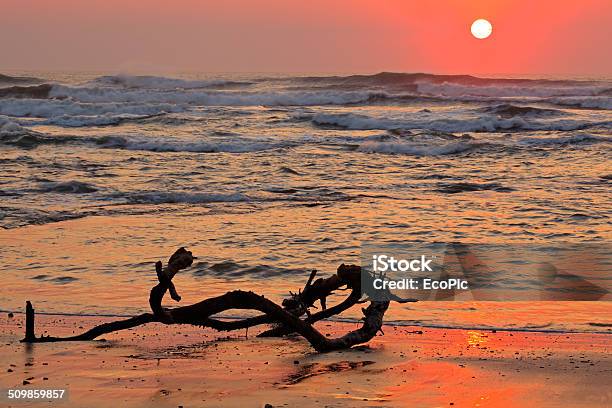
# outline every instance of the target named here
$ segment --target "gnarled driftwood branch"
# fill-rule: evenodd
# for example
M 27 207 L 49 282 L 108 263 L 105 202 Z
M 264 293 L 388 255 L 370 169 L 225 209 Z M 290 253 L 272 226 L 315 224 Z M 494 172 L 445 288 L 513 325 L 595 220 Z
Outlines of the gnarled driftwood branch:
M 161 304 L 166 292 L 170 292 L 171 298 L 176 301 L 182 300 L 172 280 L 179 271 L 191 266 L 195 257 L 184 248 L 180 248 L 170 258 L 166 269 L 159 260 L 155 265 L 159 283 L 151 289 L 149 300 L 152 313 L 146 313 L 127 319 L 101 324 L 81 334 L 68 337 L 34 337 L 34 313 L 30 304 L 26 321 L 26 337 L 21 341 L 32 343 L 47 342 L 92 340 L 102 335 L 139 326 L 147 323 L 156 322 L 167 324 L 187 324 L 204 326 L 219 330 L 235 330 L 263 324 L 277 324 L 275 328 L 261 333 L 262 336 L 280 336 L 294 332 L 305 338 L 316 351 L 323 352 L 347 348 L 368 342 L 381 330 L 384 315 L 389 305 L 389 301 L 370 301 L 369 306 L 363 309 L 363 325 L 358 329 L 337 338 L 330 339 L 314 328 L 313 323 L 340 313 L 361 302 L 361 270 L 359 266 L 342 264 L 335 275 L 314 280 L 317 272 L 312 271 L 304 288 L 283 301 L 281 306 L 262 296 L 249 291 L 235 290 L 220 296 L 212 297 L 191 305 L 168 309 L 164 309 Z M 215 315 L 231 309 L 255 310 L 260 311 L 261 315 L 236 321 L 218 320 Z M 345 288 L 352 291 L 342 302 L 327 309 L 326 299 L 335 291 Z M 313 314 L 308 311 L 319 300 L 322 310 Z

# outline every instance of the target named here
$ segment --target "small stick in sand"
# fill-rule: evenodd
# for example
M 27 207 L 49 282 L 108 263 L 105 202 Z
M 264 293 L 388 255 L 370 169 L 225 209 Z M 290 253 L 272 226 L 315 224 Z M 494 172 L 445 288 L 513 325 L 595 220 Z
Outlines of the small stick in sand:
M 35 331 L 34 327 L 35 323 L 35 312 L 30 301 L 26 301 L 26 329 L 25 337 L 24 341 L 31 342 L 35 341 Z

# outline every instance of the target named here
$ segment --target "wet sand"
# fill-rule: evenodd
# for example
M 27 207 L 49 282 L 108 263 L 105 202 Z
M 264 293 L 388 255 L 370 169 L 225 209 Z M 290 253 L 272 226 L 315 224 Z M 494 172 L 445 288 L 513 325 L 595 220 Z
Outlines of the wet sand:
M 463 407 L 566 406 L 606 407 L 612 403 L 612 360 L 609 356 L 612 336 L 603 334 L 564 334 L 436 329 L 389 326 L 367 346 L 340 352 L 317 355 L 301 337 L 278 339 L 258 339 L 255 330 L 236 332 L 227 337 L 210 330 L 187 326 L 167 326 L 153 324 L 106 336 L 102 341 L 25 345 L 18 342 L 23 336 L 23 315 L 8 318 L 4 313 L 0 319 L 0 384 L 5 394 L 7 388 L 68 389 L 68 399 L 62 402 L 8 403 L 9 406 L 120 407 L 254 407 L 261 406 L 394 407 L 399 406 L 432 407 L 455 406 Z M 37 315 L 37 334 L 68 335 L 109 319 L 77 316 L 51 316 Z M 333 336 L 354 328 L 354 323 L 320 323 L 317 328 Z M 3 394 L 2 404 L 8 404 Z

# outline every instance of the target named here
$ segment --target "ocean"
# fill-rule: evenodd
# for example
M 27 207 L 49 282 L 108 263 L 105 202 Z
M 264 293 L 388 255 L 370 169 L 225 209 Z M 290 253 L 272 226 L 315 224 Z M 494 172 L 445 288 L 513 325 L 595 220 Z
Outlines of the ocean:
M 467 75 L 382 73 L 373 75 L 200 74 L 161 76 L 111 75 L 100 73 L 12 73 L 0 76 L 0 244 L 5 283 L 0 299 L 0 310 L 21 310 L 26 299 L 32 299 L 39 312 L 123 315 L 147 310 L 148 289 L 155 284 L 153 261 L 166 258 L 179 246 L 186 246 L 199 257 L 195 265 L 177 277 L 177 287 L 188 303 L 235 288 L 252 289 L 276 299 L 303 286 L 311 268 L 329 275 L 342 263 L 360 263 L 361 243 L 436 242 L 543 244 L 590 243 L 609 245 L 611 236 L 612 194 L 612 82 L 608 79 L 481 78 Z M 393 305 L 386 317 L 390 322 L 428 326 L 602 332 L 612 330 L 610 302 L 421 302 L 409 305 Z

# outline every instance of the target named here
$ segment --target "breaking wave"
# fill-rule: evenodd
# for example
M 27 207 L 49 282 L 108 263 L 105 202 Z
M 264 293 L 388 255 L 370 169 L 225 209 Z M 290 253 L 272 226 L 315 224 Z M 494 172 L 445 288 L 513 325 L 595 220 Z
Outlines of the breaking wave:
M 70 98 L 77 101 L 91 103 L 129 102 L 150 103 L 163 103 L 206 106 L 256 106 L 260 105 L 273 106 L 303 106 L 355 104 L 368 102 L 372 98 L 380 98 L 380 92 L 360 91 L 340 93 L 332 90 L 295 92 L 285 91 L 271 92 L 267 91 L 255 92 L 229 91 L 209 91 L 187 90 L 159 92 L 154 90 L 77 87 L 70 87 L 62 85 L 55 85 L 50 93 L 51 98 Z
M 56 125 L 66 127 L 108 126 L 115 125 L 131 121 L 135 121 L 160 116 L 165 114 L 168 112 L 162 111 L 161 112 L 148 115 L 128 114 L 111 114 L 109 113 L 101 115 L 78 115 L 74 116 L 70 115 L 63 115 L 36 123 L 39 125 Z
M 177 89 L 166 90 L 135 88 L 104 88 L 83 86 L 77 87 L 54 85 L 49 93 L 49 98 L 66 99 L 90 103 L 108 103 L 112 102 L 133 103 L 161 103 L 203 106 L 298 106 L 413 103 L 420 100 L 447 101 L 489 101 L 504 100 L 506 95 L 529 101 L 540 101 L 563 106 L 609 109 L 612 104 L 612 96 L 597 96 L 599 91 L 580 89 L 555 92 L 548 90 L 536 90 L 521 92 L 479 92 L 450 94 L 429 92 L 407 92 L 407 90 L 375 90 L 364 88 L 340 91 L 332 88 L 293 90 L 281 89 L 274 91 L 267 90 L 255 91 Z
M 569 119 L 563 119 L 552 121 L 544 121 L 528 120 L 522 117 L 514 116 L 507 118 L 489 115 L 466 119 L 453 119 L 449 118 L 439 119 L 426 119 L 422 118 L 404 119 L 378 118 L 364 115 L 349 113 L 341 114 L 317 114 L 313 116 L 312 121 L 315 125 L 326 127 L 335 127 L 350 130 L 365 130 L 422 129 L 445 132 L 500 132 L 526 130 L 568 131 L 577 130 L 598 126 L 610 126 L 612 121 L 593 122 Z
M 150 76 L 111 75 L 83 82 L 83 75 L 65 76 L 67 83 L 0 77 L 0 164 L 5 175 L 0 191 L 0 228 L 45 223 L 97 215 L 181 213 L 251 212 L 265 209 L 337 206 L 348 210 L 360 201 L 399 200 L 414 201 L 415 191 L 435 195 L 477 192 L 496 195 L 516 189 L 504 198 L 522 201 L 531 187 L 551 189 L 551 222 L 596 223 L 606 216 L 588 209 L 589 196 L 564 213 L 553 189 L 564 186 L 582 196 L 586 184 L 604 192 L 611 179 L 604 162 L 609 155 L 612 99 L 611 84 L 603 81 L 555 81 L 446 75 L 385 73 L 340 77 L 253 78 L 246 80 L 165 78 Z M 554 168 L 554 176 L 564 177 L 568 184 L 552 183 L 548 172 L 532 171 L 543 165 L 572 162 L 585 172 L 574 181 L 563 165 Z M 598 236 L 603 229 L 599 224 L 592 227 Z M 550 231 L 534 234 L 547 238 Z
M 182 152 L 205 153 L 246 153 L 280 149 L 293 147 L 298 143 L 294 141 L 281 141 L 270 139 L 244 139 L 228 138 L 224 140 L 212 139 L 208 141 L 188 141 L 172 138 L 113 136 L 101 136 L 87 137 L 46 135 L 38 132 L 34 132 L 0 116 L 0 144 L 8 145 L 26 149 L 31 149 L 44 145 L 53 145 L 76 144 L 102 148 L 157 152 Z
M 467 134 L 459 135 L 438 131 L 412 132 L 404 129 L 398 130 L 391 128 L 387 133 L 362 136 L 348 136 L 342 135 L 318 137 L 306 136 L 297 139 L 281 140 L 269 138 L 242 138 L 233 136 L 219 140 L 215 137 L 201 141 L 189 141 L 173 138 L 127 136 L 96 136 L 92 137 L 80 136 L 55 136 L 31 131 L 11 122 L 4 126 L 0 121 L 0 145 L 12 146 L 28 150 L 45 145 L 59 145 L 72 144 L 95 148 L 153 152 L 162 153 L 229 153 L 234 154 L 251 153 L 294 148 L 301 146 L 331 146 L 368 153 L 404 154 L 418 156 L 428 156 L 451 155 L 474 151 L 486 151 L 534 146 L 559 145 L 558 146 L 601 143 L 612 143 L 612 137 L 588 133 L 559 134 L 554 136 L 542 136 L 510 138 L 506 136 L 500 137 L 475 138 Z M 298 175 L 294 170 L 284 167 L 282 171 Z
M 139 102 L 131 103 L 112 102 L 94 103 L 80 102 L 68 100 L 0 99 L 0 115 L 7 115 L 17 117 L 25 117 L 44 118 L 49 119 L 43 124 L 54 124 L 68 126 L 84 126 L 116 123 L 131 117 L 148 117 L 168 113 L 183 111 L 185 109 L 174 104 L 164 103 L 143 103 Z
M 604 81 L 554 80 L 509 78 L 481 78 L 468 75 L 439 75 L 420 73 L 394 73 L 384 72 L 373 75 L 363 75 L 316 77 L 263 78 L 245 80 L 216 79 L 198 80 L 151 76 L 117 75 L 103 76 L 77 86 L 57 83 L 49 84 L 35 78 L 0 76 L 0 82 L 12 86 L 7 88 L 0 88 L 0 98 L 38 98 L 71 99 L 75 101 L 94 103 L 118 102 L 183 104 L 205 106 L 246 106 L 251 105 L 296 106 L 401 103 L 426 98 L 465 101 L 487 101 L 514 98 L 543 101 L 554 104 L 587 108 L 610 109 L 612 105 L 612 84 Z
M 153 76 L 112 75 L 97 78 L 90 82 L 91 85 L 116 86 L 127 88 L 158 89 L 164 90 L 181 89 L 194 89 L 207 88 L 249 86 L 253 82 L 245 81 L 215 80 L 190 80 Z
M 29 130 L 25 128 L 17 123 L 11 120 L 7 116 L 0 115 L 0 136 L 23 135 L 21 134 L 29 133 Z

